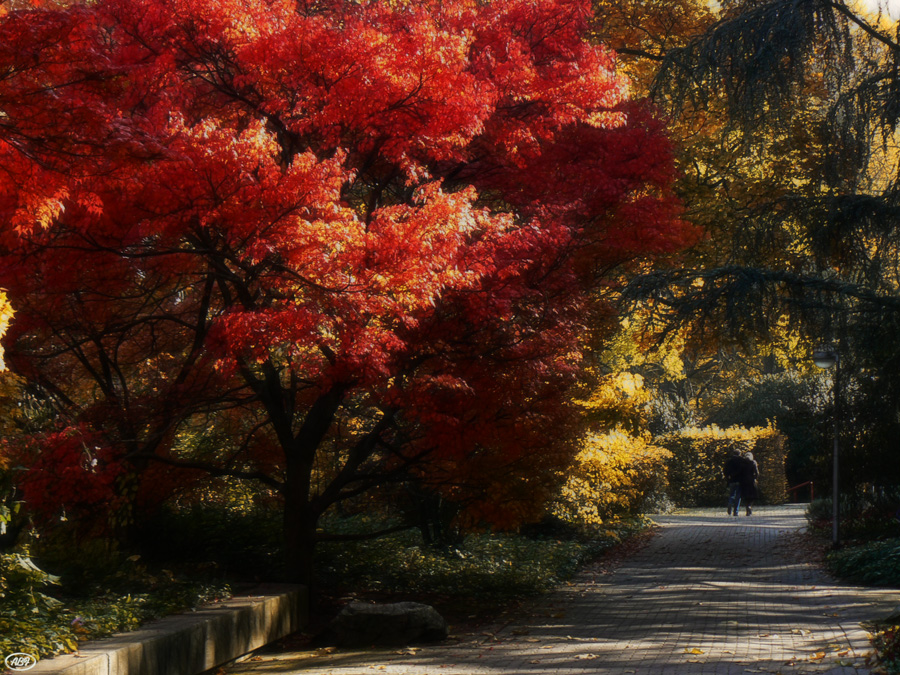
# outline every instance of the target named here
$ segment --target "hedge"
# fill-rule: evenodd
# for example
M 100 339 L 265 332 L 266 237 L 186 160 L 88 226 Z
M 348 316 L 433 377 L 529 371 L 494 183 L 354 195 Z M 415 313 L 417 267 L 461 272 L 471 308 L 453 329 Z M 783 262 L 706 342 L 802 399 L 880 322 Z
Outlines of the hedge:
M 784 468 L 786 456 L 785 439 L 773 426 L 748 428 L 734 427 L 726 429 L 712 426 L 704 428 L 686 428 L 655 439 L 656 443 L 668 449 L 671 454 L 668 464 L 669 497 L 677 506 L 711 506 L 724 505 L 727 489 L 723 474 L 723 466 L 732 448 L 737 448 L 743 453 L 751 450 L 759 466 L 759 501 L 772 504 L 787 502 L 787 485 Z

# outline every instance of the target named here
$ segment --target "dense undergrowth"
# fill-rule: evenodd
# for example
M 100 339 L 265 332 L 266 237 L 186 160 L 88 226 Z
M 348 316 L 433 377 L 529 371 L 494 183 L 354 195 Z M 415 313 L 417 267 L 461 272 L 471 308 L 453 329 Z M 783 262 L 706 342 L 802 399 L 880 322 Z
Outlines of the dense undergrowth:
M 457 596 L 502 600 L 538 594 L 573 576 L 580 566 L 645 528 L 646 520 L 635 519 L 613 526 L 599 528 L 589 536 L 563 538 L 542 536 L 531 537 L 509 534 L 470 534 L 453 546 L 437 548 L 425 546 L 418 532 L 413 530 L 396 533 L 390 537 L 339 545 L 323 545 L 320 560 L 320 582 L 324 588 L 338 588 L 350 592 L 362 590 L 409 594 Z
M 0 654 L 24 652 L 39 658 L 75 651 L 81 642 L 135 629 L 148 620 L 190 609 L 198 605 L 229 596 L 229 584 L 213 581 L 194 581 L 176 577 L 167 570 L 151 572 L 136 559 L 124 559 L 120 568 L 110 576 L 88 580 L 81 575 L 71 575 L 77 582 L 67 583 L 64 576 L 52 575 L 37 565 L 25 551 L 0 556 Z
M 74 651 L 84 641 L 138 628 L 141 623 L 229 595 L 232 587 L 249 582 L 276 580 L 282 573 L 277 541 L 277 520 L 273 514 L 220 512 L 205 507 L 164 514 L 145 531 L 142 554 L 125 555 L 101 546 L 79 545 L 75 556 L 71 546 L 46 551 L 32 559 L 26 549 L 0 557 L 0 653 L 26 652 L 42 658 Z M 648 521 L 638 519 L 596 530 L 590 535 L 569 533 L 539 536 L 491 533 L 469 534 L 450 546 L 426 546 L 418 530 L 406 530 L 376 539 L 323 544 L 319 550 L 317 588 L 335 595 L 402 595 L 409 599 L 436 597 L 474 598 L 481 603 L 521 598 L 541 593 L 573 575 L 581 565 L 644 529 Z M 335 519 L 329 523 L 330 529 L 349 533 L 372 525 L 363 517 Z

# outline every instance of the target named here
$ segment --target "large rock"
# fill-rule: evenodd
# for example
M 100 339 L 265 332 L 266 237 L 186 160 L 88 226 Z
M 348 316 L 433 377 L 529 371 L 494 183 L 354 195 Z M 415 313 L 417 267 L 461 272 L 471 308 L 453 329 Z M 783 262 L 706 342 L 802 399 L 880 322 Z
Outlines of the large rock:
M 329 641 L 339 646 L 348 647 L 381 646 L 400 646 L 417 642 L 435 642 L 448 638 L 448 629 L 446 621 L 433 607 L 421 603 L 407 602 L 387 604 L 373 604 L 354 602 L 344 607 L 329 627 Z

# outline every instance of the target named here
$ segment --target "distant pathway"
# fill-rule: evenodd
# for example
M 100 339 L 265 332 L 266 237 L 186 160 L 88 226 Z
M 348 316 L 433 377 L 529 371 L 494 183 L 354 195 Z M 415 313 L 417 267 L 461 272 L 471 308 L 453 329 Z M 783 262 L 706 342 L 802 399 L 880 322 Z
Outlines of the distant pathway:
M 835 583 L 789 550 L 792 534 L 806 525 L 802 509 L 797 506 L 758 508 L 751 517 L 730 518 L 715 510 L 693 510 L 683 515 L 655 517 L 661 530 L 648 546 L 626 561 L 613 575 L 604 576 L 587 569 L 574 582 L 540 599 L 531 615 L 491 631 L 439 645 L 409 649 L 265 654 L 227 669 L 229 674 L 251 675 L 301 673 L 305 675 L 353 675 L 379 673 L 402 675 L 558 674 L 609 673 L 643 675 L 735 675 L 747 673 L 869 673 L 864 664 L 870 645 L 860 621 L 884 616 L 900 602 L 900 591 L 856 588 Z

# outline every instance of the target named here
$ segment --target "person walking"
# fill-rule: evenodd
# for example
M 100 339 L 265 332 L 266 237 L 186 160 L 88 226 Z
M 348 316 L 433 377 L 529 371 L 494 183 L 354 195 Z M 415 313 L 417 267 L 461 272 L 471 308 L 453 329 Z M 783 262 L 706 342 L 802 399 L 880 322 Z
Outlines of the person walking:
M 747 451 L 741 459 L 742 463 L 742 468 L 739 479 L 740 485 L 740 493 L 746 508 L 746 515 L 750 516 L 752 513 L 751 503 L 758 497 L 758 478 L 759 474 L 758 465 L 753 456 L 752 452 Z
M 723 467 L 723 472 L 728 485 L 728 503 L 727 514 L 737 517 L 741 502 L 741 476 L 744 471 L 744 463 L 738 448 L 732 448 L 730 454 Z

